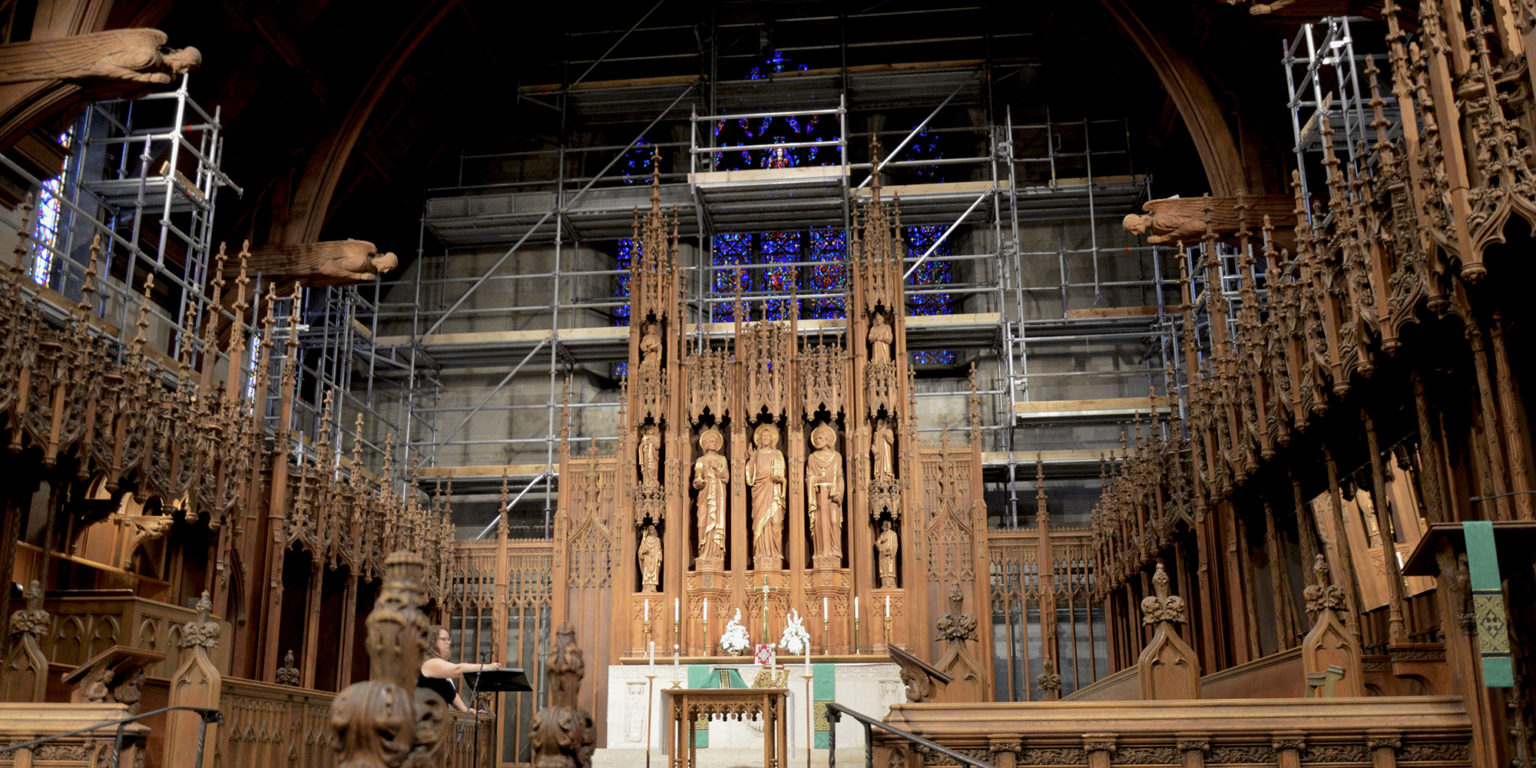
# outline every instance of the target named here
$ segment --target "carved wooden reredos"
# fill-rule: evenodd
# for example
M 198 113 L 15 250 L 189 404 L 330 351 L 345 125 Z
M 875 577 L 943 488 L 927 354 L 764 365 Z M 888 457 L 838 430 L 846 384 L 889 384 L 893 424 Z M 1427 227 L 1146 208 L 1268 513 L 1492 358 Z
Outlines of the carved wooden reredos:
M 719 636 L 737 609 L 754 642 L 763 642 L 765 598 L 769 636 L 776 642 L 792 607 L 805 616 L 816 654 L 883 653 L 888 641 L 936 661 L 942 650 L 932 636 L 932 620 L 953 584 L 963 589 L 967 610 L 981 612 L 987 604 L 985 511 L 981 504 L 979 437 L 920 446 L 914 423 L 901 268 L 903 252 L 898 204 L 882 197 L 877 184 L 872 197 L 856 214 L 851 235 L 846 320 L 753 320 L 752 306 L 739 297 L 733 324 L 689 325 L 682 306 L 676 213 L 663 211 L 654 185 L 649 212 L 637 216 L 630 281 L 633 305 L 628 372 L 622 392 L 619 448 L 612 454 L 562 452 L 555 557 L 555 621 L 573 621 L 583 647 L 598 664 L 645 656 L 650 641 L 664 657 L 676 642 L 683 656 L 720 655 Z M 886 523 L 895 535 L 879 541 Z M 855 637 L 854 600 L 860 604 Z

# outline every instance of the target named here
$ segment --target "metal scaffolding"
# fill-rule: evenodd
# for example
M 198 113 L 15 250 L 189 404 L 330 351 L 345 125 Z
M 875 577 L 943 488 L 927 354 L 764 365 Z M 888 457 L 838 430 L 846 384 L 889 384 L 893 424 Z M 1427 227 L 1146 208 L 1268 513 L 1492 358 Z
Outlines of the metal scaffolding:
M 627 357 L 629 329 L 613 322 L 624 299 L 612 290 L 621 275 L 611 251 L 651 196 L 628 162 L 654 150 L 662 155 L 660 202 L 679 219 L 685 307 L 694 344 L 730 334 L 727 324 L 711 324 L 715 307 L 735 300 L 734 292 L 717 289 L 714 262 L 712 248 L 716 234 L 828 228 L 844 233 L 875 172 L 900 190 L 903 225 L 944 226 L 957 281 L 941 286 L 908 286 L 909 297 L 942 292 L 954 299 L 955 315 L 908 318 L 908 348 L 957 352 L 957 364 L 922 367 L 918 395 L 929 412 L 965 413 L 967 363 L 977 362 L 989 488 L 1007 492 L 1006 526 L 1019 524 L 1020 466 L 1042 450 L 1052 473 L 1096 478 L 1098 465 L 1081 450 L 1039 449 L 1037 436 L 1055 430 L 1104 428 L 1107 435 L 1145 408 L 1147 386 L 1162 389 L 1174 324 L 1166 304 L 1176 293 L 1177 253 L 1138 244 L 1114 225 L 1148 196 L 1148 179 L 1135 173 L 1126 120 L 1055 120 L 1048 111 L 1032 122 L 1014 125 L 1011 106 L 993 103 L 991 85 L 1031 66 L 987 60 L 893 69 L 843 69 L 786 73 L 766 80 L 634 78 L 612 83 L 589 78 L 626 47 L 615 42 L 597 61 L 569 62 L 583 76 L 567 86 L 525 87 L 519 94 L 533 112 L 558 114 L 558 124 L 624 122 L 631 140 L 583 147 L 567 136 L 550 149 L 461 155 L 455 186 L 427 190 L 419 260 L 382 291 L 373 309 L 375 376 L 401 382 L 405 409 L 399 420 L 403 463 L 421 462 L 423 476 L 453 477 L 457 498 L 493 499 L 505 472 L 521 505 L 543 505 L 543 516 L 520 514 L 529 534 L 547 533 L 558 479 L 558 414 L 568 376 L 579 370 L 606 380 Z M 716 141 L 717 121 L 759 121 L 811 115 L 837 123 L 827 137 L 725 146 Z M 597 389 L 573 395 L 573 451 L 606 444 L 619 401 L 616 389 Z M 759 153 L 815 146 L 832 164 L 734 171 L 719 168 L 721 151 Z M 1092 409 L 1063 414 L 1046 401 L 1084 387 L 1114 393 Z M 1052 358 L 1102 354 L 1136 363 L 1109 369 L 1053 370 Z M 970 151 L 925 158 L 912 151 L 916 136 L 937 134 Z M 742 264 L 746 272 L 843 264 L 804 256 L 796 262 Z M 527 385 L 511 396 L 508 385 L 538 373 L 547 381 L 536 398 Z M 925 440 L 964 420 L 942 417 L 920 425 Z M 510 426 L 504 435 L 467 434 L 490 417 Z M 938 253 L 938 244 L 907 256 L 907 274 Z M 753 306 L 784 296 L 758 288 L 742 295 Z M 839 321 L 801 320 L 802 333 L 815 334 Z M 943 169 L 946 181 L 917 178 L 914 169 Z M 722 56 L 707 46 L 705 70 L 714 74 Z M 867 156 L 873 137 L 889 148 L 879 160 Z M 1050 249 L 1039 248 L 1040 232 L 1057 228 Z M 842 294 L 806 291 L 797 298 L 810 301 Z M 912 114 L 911 122 L 883 121 L 890 114 Z M 619 38 L 649 33 L 638 23 Z M 473 379 L 474 396 L 456 389 Z
M 197 329 L 212 311 L 232 319 L 227 310 L 213 305 L 205 290 L 209 280 L 211 236 L 219 190 L 226 188 L 241 191 L 220 168 L 225 145 L 217 107 L 211 113 L 189 96 L 189 75 L 183 75 L 173 91 L 150 94 L 134 100 L 111 100 L 92 103 L 59 140 L 66 149 L 63 171 L 54 179 L 37 178 L 11 157 L 0 156 L 0 164 L 34 189 L 44 191 L 38 216 L 54 225 L 35 228 L 26 270 L 36 284 L 42 303 L 62 312 L 80 298 L 93 239 L 100 237 L 102 261 L 96 265 L 96 312 L 112 327 L 111 340 L 121 350 L 135 333 L 132 320 L 142 304 L 148 311 L 153 327 L 168 329 L 159 350 L 176 359 L 184 354 L 221 355 L 222 350 L 204 350 Z M 176 309 L 164 310 L 157 301 L 144 301 L 145 280 L 150 276 Z
M 1293 132 L 1293 152 L 1302 176 L 1303 194 L 1309 200 L 1325 178 L 1323 120 L 1329 124 L 1333 152 L 1353 166 L 1363 161 L 1376 140 L 1373 118 L 1371 77 L 1384 78 L 1388 69 L 1385 51 L 1357 50 L 1358 33 L 1381 24 L 1361 17 L 1330 17 L 1302 26 L 1290 44 L 1284 46 L 1282 61 L 1287 79 L 1289 107 Z M 1394 138 L 1401 132 L 1400 111 L 1389 83 L 1382 80 L 1375 83 L 1388 124 L 1388 138 Z

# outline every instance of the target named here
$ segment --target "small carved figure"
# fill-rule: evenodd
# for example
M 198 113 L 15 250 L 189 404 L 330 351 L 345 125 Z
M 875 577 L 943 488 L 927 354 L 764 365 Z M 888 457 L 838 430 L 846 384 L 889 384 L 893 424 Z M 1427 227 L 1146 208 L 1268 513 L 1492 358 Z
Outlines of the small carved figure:
M 658 591 L 663 552 L 661 542 L 653 524 L 646 524 L 642 530 L 638 551 L 638 555 L 642 587 L 642 592 L 651 593 Z
M 142 686 L 146 679 L 146 672 L 143 666 L 137 668 L 131 676 L 124 682 L 118 685 L 112 692 L 112 698 L 119 703 L 126 705 L 129 714 L 136 714 L 142 698 Z
M 894 433 L 888 420 L 883 418 L 876 421 L 871 440 L 872 468 L 872 479 L 876 481 L 894 479 Z
M 875 363 L 887 363 L 891 361 L 891 349 L 894 338 L 893 330 L 887 321 L 883 312 L 876 312 L 873 317 L 871 326 L 868 332 L 868 339 L 870 346 L 870 362 Z
M 899 548 L 899 536 L 893 528 L 890 518 L 881 521 L 881 531 L 876 540 L 876 547 L 878 554 L 878 573 L 881 589 L 892 589 L 897 588 L 896 574 L 897 568 L 897 555 Z
M 711 428 L 704 431 L 699 438 L 699 443 L 704 452 L 695 462 L 693 470 L 693 487 L 699 491 L 696 503 L 696 513 L 699 539 L 698 558 L 702 560 L 714 560 L 724 557 L 726 519 L 728 506 L 729 480 L 729 465 L 724 456 L 719 453 L 724 438 L 719 431 Z
M 662 341 L 654 322 L 647 322 L 643 327 L 643 332 L 639 343 L 640 367 L 642 374 L 647 374 L 658 372 L 660 368 L 662 349 Z
M 282 666 L 277 669 L 275 679 L 276 685 L 291 686 L 298 686 L 300 682 L 300 673 L 295 664 L 294 652 L 290 649 L 285 654 Z
M 842 456 L 833 447 L 837 434 L 829 425 L 823 424 L 812 430 L 811 445 L 817 449 L 806 458 L 806 479 L 808 523 L 813 535 L 814 555 L 818 558 L 841 558 L 842 501 L 844 490 L 844 478 Z
M 758 568 L 778 568 L 782 566 L 782 532 L 785 513 L 786 463 L 784 455 L 776 446 L 779 436 L 777 427 L 771 424 L 763 424 L 754 431 L 754 448 L 750 450 L 745 470 L 745 482 L 751 490 L 752 532 L 754 554 Z
M 559 628 L 545 665 L 546 675 L 550 682 L 549 705 L 535 713 L 531 724 L 530 743 L 533 753 L 533 765 L 537 768 L 585 768 L 590 765 L 595 742 L 595 732 L 591 715 L 577 707 L 577 697 L 584 671 L 583 653 L 575 640 L 575 628 L 567 622 Z
M 949 595 L 950 611 L 941 615 L 936 624 L 938 634 L 936 639 L 948 641 L 950 646 L 977 639 L 976 631 L 977 621 L 973 615 L 963 612 L 964 595 L 958 584 L 953 584 Z
M 638 448 L 638 460 L 641 472 L 641 487 L 654 486 L 659 483 L 659 458 L 662 439 L 660 429 L 653 423 L 648 423 L 641 427 Z
M 114 676 L 113 670 L 104 665 L 98 668 L 81 686 L 82 701 L 86 703 L 101 703 L 107 701 L 109 694 L 109 685 Z

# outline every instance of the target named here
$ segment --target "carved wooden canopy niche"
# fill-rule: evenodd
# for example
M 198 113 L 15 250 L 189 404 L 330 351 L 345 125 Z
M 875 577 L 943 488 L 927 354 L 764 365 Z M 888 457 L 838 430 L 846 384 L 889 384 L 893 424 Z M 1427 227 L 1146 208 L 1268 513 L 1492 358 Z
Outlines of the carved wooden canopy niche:
M 828 343 L 818 342 L 814 344 L 807 343 L 800 351 L 799 365 L 804 412 L 806 419 L 814 419 L 819 410 L 824 409 L 835 419 L 843 411 L 845 370 L 847 362 L 843 346 L 838 342 Z
M 752 417 L 766 412 L 776 419 L 787 410 L 790 385 L 788 362 L 795 346 L 791 329 L 784 323 L 762 322 L 743 327 L 738 338 L 738 348 L 744 371 L 746 388 L 745 393 L 747 413 Z
M 688 355 L 685 366 L 688 373 L 687 414 L 690 423 L 697 424 L 706 413 L 718 420 L 728 416 L 731 397 L 731 373 L 729 352 L 724 349 L 708 349 Z

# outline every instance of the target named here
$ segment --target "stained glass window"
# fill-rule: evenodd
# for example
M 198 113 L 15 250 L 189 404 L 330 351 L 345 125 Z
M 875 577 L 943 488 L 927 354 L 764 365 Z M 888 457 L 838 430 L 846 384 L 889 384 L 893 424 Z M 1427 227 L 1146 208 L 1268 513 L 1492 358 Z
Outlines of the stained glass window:
M 621 181 L 626 184 L 644 183 L 648 182 L 653 166 L 654 145 L 642 138 L 637 141 L 636 145 L 626 152 L 620 163 L 620 173 Z
M 637 249 L 636 241 L 632 238 L 623 238 L 618 241 L 616 252 L 616 266 L 617 272 L 615 294 L 624 301 L 614 310 L 614 324 L 618 326 L 628 326 L 630 322 L 630 268 Z
M 248 361 L 248 369 L 250 372 L 250 376 L 247 382 L 245 399 L 250 400 L 254 399 L 256 384 L 255 372 L 259 361 L 259 357 L 260 345 L 258 336 L 253 332 L 250 337 L 249 346 L 250 349 Z
M 716 147 L 795 143 L 809 141 L 830 141 L 838 138 L 836 120 L 822 120 L 820 115 L 803 115 L 716 121 L 713 130 Z M 715 170 L 740 170 L 758 168 L 783 168 L 820 165 L 834 165 L 840 161 L 832 146 L 763 149 L 716 152 L 715 157 Z M 781 50 L 775 53 L 747 72 L 746 80 L 764 79 L 785 71 L 806 71 L 807 65 L 793 63 Z
M 922 292 L 911 294 L 908 299 L 908 315 L 913 316 L 945 315 L 954 313 L 954 296 L 947 292 L 930 292 L 932 287 L 952 284 L 954 279 L 952 263 L 942 258 L 951 254 L 950 242 L 946 241 L 935 248 L 932 255 L 920 264 L 906 283 Z M 920 257 L 941 238 L 948 229 L 946 225 L 906 227 L 906 236 L 909 258 Z M 957 358 L 952 350 L 920 350 L 912 352 L 914 364 L 953 364 Z
M 839 295 L 807 299 L 804 317 L 819 319 L 845 317 L 844 298 L 841 294 L 845 287 L 846 275 L 846 238 L 843 230 L 829 229 L 811 229 L 809 233 L 809 261 L 821 262 L 809 268 L 805 275 L 804 288 L 807 293 L 833 293 Z
M 752 264 L 753 244 L 752 235 L 743 233 L 727 233 L 713 236 L 713 266 L 712 289 L 717 296 L 732 297 L 738 284 L 743 292 L 751 290 L 753 274 L 750 270 L 744 271 L 740 268 Z M 732 322 L 734 318 L 734 307 L 730 300 L 713 304 L 711 315 L 713 322 Z
M 915 134 L 907 149 L 904 159 L 913 160 L 933 160 L 942 159 L 944 155 L 940 146 L 937 135 L 927 130 L 922 130 Z M 911 166 L 911 172 L 917 182 L 942 182 L 946 180 L 942 171 L 945 166 L 937 165 L 929 166 Z
M 33 259 L 31 274 L 37 284 L 46 286 L 50 279 L 54 262 L 52 248 L 58 245 L 59 229 L 62 211 L 61 199 L 63 180 L 68 171 L 68 155 L 59 174 L 43 183 L 38 197 L 33 234 Z M 70 131 L 58 136 L 58 142 L 65 150 L 69 149 L 71 141 Z
M 792 264 L 799 261 L 802 251 L 800 232 L 772 232 L 761 235 L 762 263 L 766 265 L 781 264 Z M 797 268 L 792 266 L 770 266 L 762 271 L 761 289 L 771 295 L 789 296 L 795 288 Z M 764 301 L 764 320 L 786 320 L 791 318 L 791 300 L 787 298 L 771 298 Z

